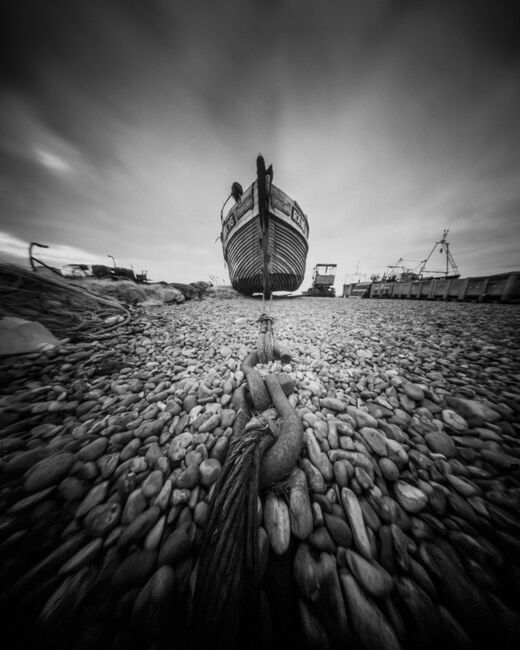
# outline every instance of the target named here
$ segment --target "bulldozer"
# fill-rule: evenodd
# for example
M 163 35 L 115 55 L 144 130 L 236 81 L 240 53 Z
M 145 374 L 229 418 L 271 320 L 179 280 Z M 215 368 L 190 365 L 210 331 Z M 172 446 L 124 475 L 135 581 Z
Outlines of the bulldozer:
M 303 294 L 307 296 L 322 297 L 335 297 L 335 293 L 334 284 L 337 265 L 335 264 L 317 264 L 314 268 L 313 273 L 312 286 Z

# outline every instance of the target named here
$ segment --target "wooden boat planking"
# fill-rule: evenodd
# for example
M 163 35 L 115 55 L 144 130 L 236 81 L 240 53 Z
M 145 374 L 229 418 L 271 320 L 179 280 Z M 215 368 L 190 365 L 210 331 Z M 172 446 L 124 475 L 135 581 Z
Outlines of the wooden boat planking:
M 224 258 L 227 264 L 233 288 L 246 295 L 262 292 L 267 299 L 275 291 L 294 291 L 299 288 L 304 278 L 308 245 L 309 228 L 307 218 L 297 203 L 272 183 L 272 167 L 266 170 L 263 156 L 257 156 L 257 179 L 248 187 L 223 220 L 221 236 Z

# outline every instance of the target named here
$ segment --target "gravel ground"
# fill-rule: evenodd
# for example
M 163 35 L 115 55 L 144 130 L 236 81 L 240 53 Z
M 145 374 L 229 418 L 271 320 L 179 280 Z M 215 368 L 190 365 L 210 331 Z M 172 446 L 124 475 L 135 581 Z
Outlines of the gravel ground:
M 259 365 L 260 373 L 288 372 L 295 385 L 290 401 L 304 422 L 304 444 L 293 482 L 299 480 L 306 497 L 296 507 L 288 490 L 261 494 L 263 519 L 259 540 L 268 540 L 268 563 L 262 579 L 269 606 L 261 617 L 262 627 L 273 631 L 265 647 L 280 647 L 296 641 L 304 647 L 403 648 L 514 648 L 519 641 L 520 535 L 520 307 L 501 305 L 297 298 L 272 302 L 276 338 L 290 345 L 292 363 Z M 134 312 L 132 323 L 96 343 L 67 343 L 50 352 L 0 360 L 0 530 L 0 604 L 9 615 L 4 632 L 15 632 L 15 647 L 92 648 L 184 648 L 189 640 L 190 576 L 194 571 L 200 539 L 207 520 L 212 489 L 224 463 L 235 417 L 231 393 L 245 381 L 240 362 L 255 345 L 262 302 L 242 299 L 206 300 Z

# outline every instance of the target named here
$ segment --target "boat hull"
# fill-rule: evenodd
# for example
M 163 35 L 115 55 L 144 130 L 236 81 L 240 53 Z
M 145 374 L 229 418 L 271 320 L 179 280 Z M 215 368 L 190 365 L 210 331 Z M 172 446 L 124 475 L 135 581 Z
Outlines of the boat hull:
M 308 224 L 305 216 L 297 204 L 276 186 L 271 185 L 268 197 L 268 216 L 267 263 L 271 291 L 294 291 L 299 288 L 304 278 L 308 248 Z M 228 267 L 231 283 L 234 289 L 246 295 L 264 292 L 264 264 L 263 235 L 258 205 L 258 189 L 256 181 L 246 191 L 239 202 L 231 209 L 223 223 L 222 232 L 222 240 L 224 257 Z

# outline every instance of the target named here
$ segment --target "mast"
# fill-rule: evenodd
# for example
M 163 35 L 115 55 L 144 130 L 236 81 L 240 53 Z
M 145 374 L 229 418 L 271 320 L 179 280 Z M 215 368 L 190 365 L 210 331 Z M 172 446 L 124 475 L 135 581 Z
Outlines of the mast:
M 443 273 L 446 278 L 449 274 L 449 268 L 451 264 L 453 273 L 458 277 L 460 274 L 457 266 L 449 249 L 449 243 L 447 240 L 449 229 L 444 229 L 440 240 L 436 242 L 428 256 L 422 263 L 418 274 L 421 275 L 424 271 L 427 264 L 438 245 L 440 248 L 440 253 L 445 252 L 445 260 L 446 266 L 444 271 L 429 271 L 432 273 Z
M 269 263 L 270 259 L 269 252 L 269 214 L 267 202 L 268 192 L 267 181 L 267 177 L 271 178 L 272 172 L 272 166 L 266 172 L 265 162 L 262 155 L 258 155 L 257 160 L 257 175 L 258 193 L 259 209 L 263 263 L 263 287 L 264 299 L 269 299 L 271 295 L 269 268 Z

